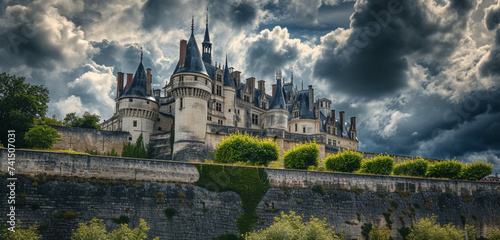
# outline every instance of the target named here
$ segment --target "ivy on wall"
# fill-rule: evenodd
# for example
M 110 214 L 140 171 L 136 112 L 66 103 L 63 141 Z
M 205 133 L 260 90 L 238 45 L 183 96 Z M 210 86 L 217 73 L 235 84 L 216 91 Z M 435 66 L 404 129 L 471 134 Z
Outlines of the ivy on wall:
M 204 164 L 196 164 L 200 176 L 195 185 L 206 188 L 209 190 L 218 192 L 231 191 L 237 192 L 243 201 L 241 205 L 244 211 L 237 219 L 236 224 L 240 233 L 243 234 L 251 231 L 252 226 L 256 224 L 258 217 L 255 212 L 257 206 L 270 187 L 267 174 L 263 168 L 235 166 L 231 166 Z

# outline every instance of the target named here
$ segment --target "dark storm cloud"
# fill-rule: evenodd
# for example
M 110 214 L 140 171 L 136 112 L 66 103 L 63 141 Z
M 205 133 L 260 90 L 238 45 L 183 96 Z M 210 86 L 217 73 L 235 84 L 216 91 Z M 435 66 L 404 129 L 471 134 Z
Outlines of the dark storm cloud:
M 239 31 L 243 28 L 253 25 L 257 19 L 257 15 L 258 7 L 253 1 L 248 1 L 236 2 L 225 0 L 218 0 L 214 1 L 209 1 L 207 5 L 209 9 L 209 16 L 210 20 L 214 25 L 223 24 L 233 28 L 232 31 Z
M 150 30 L 156 28 L 160 28 L 166 30 L 174 29 L 178 28 L 178 21 L 187 21 L 188 17 L 194 13 L 188 11 L 188 5 L 187 5 L 181 1 L 171 0 L 147 0 L 142 9 L 143 15 L 142 26 L 146 29 Z
M 490 51 L 486 57 L 485 61 L 481 62 L 479 66 L 479 71 L 481 76 L 486 77 L 494 77 L 498 85 L 500 82 L 500 26 L 499 28 L 500 20 L 500 4 L 489 7 L 485 12 L 485 22 L 486 26 L 489 31 L 495 31 L 495 40 L 491 47 Z
M 338 38 L 327 38 L 323 44 L 322 55 L 317 61 L 314 68 L 315 76 L 329 80 L 333 89 L 357 96 L 375 98 L 390 93 L 407 86 L 406 72 L 408 68 L 407 56 L 412 54 L 419 56 L 430 55 L 432 60 L 427 60 L 429 65 L 439 68 L 454 51 L 463 34 L 463 29 L 466 25 L 467 18 L 462 16 L 471 9 L 471 4 L 467 4 L 461 1 L 456 1 L 446 7 L 446 16 L 433 16 L 428 7 L 418 1 L 407 1 L 387 0 L 385 1 L 373 1 L 357 2 L 355 6 L 355 12 L 351 17 L 351 25 L 352 31 L 344 45 Z
M 244 26 L 252 23 L 253 21 L 257 16 L 257 9 L 252 4 L 243 2 L 242 3 L 238 3 L 234 4 L 231 5 L 231 10 L 233 14 L 230 15 L 230 19 L 232 20 L 233 26 L 238 27 Z

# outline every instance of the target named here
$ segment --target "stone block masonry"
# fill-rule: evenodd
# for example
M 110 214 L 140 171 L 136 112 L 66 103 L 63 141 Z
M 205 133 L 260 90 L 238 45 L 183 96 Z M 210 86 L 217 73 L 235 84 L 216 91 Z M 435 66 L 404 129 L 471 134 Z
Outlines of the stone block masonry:
M 42 227 L 44 239 L 69 239 L 72 228 L 77 228 L 77 223 L 87 221 L 95 217 L 103 219 L 110 230 L 119 227 L 112 219 L 125 215 L 130 218 L 130 227 L 138 227 L 139 218 L 144 218 L 151 228 L 148 237 L 158 236 L 162 239 L 209 239 L 226 232 L 237 233 L 236 219 L 243 213 L 241 196 L 233 192 L 214 192 L 195 185 L 200 176 L 195 163 L 191 163 L 67 154 L 38 151 L 17 150 L 18 197 L 24 199 L 18 206 L 16 214 L 25 226 L 37 222 Z M 336 232 L 344 230 L 346 239 L 358 239 L 361 235 L 361 226 L 368 223 L 391 226 L 393 239 L 401 239 L 399 229 L 410 226 L 412 221 L 434 214 L 440 223 L 452 222 L 463 228 L 465 224 L 475 225 L 478 235 L 483 235 L 492 228 L 500 228 L 500 184 L 495 183 L 351 174 L 274 169 L 265 169 L 271 187 L 259 202 L 255 211 L 258 217 L 253 229 L 267 228 L 281 211 L 288 212 L 292 210 L 308 218 L 311 214 L 319 218 L 326 217 L 329 224 L 335 227 Z M 7 150 L 0 148 L 0 170 L 5 171 Z M 313 185 L 320 185 L 326 190 L 325 195 L 312 190 Z M 168 218 L 163 211 L 168 208 L 175 208 L 176 214 Z M 69 211 L 76 212 L 76 218 L 65 218 L 60 216 Z M 5 216 L 8 210 L 6 204 L 0 204 L 0 214 Z M 6 195 L 7 188 L 0 188 L 0 194 Z M 0 184 L 6 186 L 6 178 L 2 177 Z

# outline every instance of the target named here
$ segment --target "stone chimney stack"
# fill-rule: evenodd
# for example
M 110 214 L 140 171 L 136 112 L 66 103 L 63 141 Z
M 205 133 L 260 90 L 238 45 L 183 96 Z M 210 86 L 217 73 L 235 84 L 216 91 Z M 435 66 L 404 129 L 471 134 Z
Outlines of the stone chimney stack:
M 154 92 L 153 90 L 155 98 L 160 98 L 160 96 L 161 90 L 159 89 L 154 89 Z
M 252 101 L 253 101 L 255 88 L 255 78 L 253 77 L 246 79 L 246 84 L 248 89 L 251 96 Z
M 340 117 L 339 118 L 341 130 L 341 132 L 344 132 L 345 128 L 345 120 L 344 115 L 345 117 L 345 113 L 344 111 L 340 111 L 339 113 Z
M 126 87 L 127 89 L 130 85 L 133 79 L 133 74 L 131 73 L 127 73 L 127 80 Z
M 276 90 L 276 84 L 273 84 L 272 87 L 272 98 L 274 98 L 275 88 Z
M 335 124 L 335 110 L 331 110 L 331 113 L 332 123 Z
M 310 85 L 308 86 L 309 96 L 309 110 L 312 112 L 314 108 L 314 88 L 313 90 L 312 85 Z
M 124 73 L 122 72 L 118 72 L 117 75 L 117 91 L 116 98 L 119 98 L 121 96 L 123 89 L 124 85 L 123 87 L 124 81 Z
M 146 71 L 147 74 L 146 79 L 146 93 L 147 95 L 151 95 L 151 86 L 152 78 L 151 71 L 153 71 L 149 68 L 147 68 Z
M 356 138 L 356 117 L 351 117 L 350 120 L 351 120 L 350 129 L 351 139 L 355 140 Z
M 261 94 L 261 96 L 264 96 L 265 94 L 265 81 L 263 80 L 259 80 L 258 83 L 258 89 L 260 90 Z
M 183 39 L 183 40 L 180 41 L 180 45 L 179 62 L 179 67 L 184 67 L 186 54 L 187 48 L 187 41 Z

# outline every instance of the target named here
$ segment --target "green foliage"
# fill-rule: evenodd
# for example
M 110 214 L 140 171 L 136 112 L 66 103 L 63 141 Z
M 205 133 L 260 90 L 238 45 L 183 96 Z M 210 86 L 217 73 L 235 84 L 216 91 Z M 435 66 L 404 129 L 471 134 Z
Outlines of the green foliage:
M 490 240 L 500 240 L 500 229 L 491 229 L 489 233 L 487 235 L 487 239 Z
M 469 163 L 464 165 L 462 169 L 461 175 L 461 179 L 470 180 L 479 180 L 491 174 L 492 172 L 492 165 L 484 162 L 482 162 L 476 161 L 478 162 Z
M 87 128 L 96 129 L 100 129 L 100 127 L 97 123 L 99 122 L 100 118 L 100 116 L 86 112 L 80 117 L 74 112 L 72 113 L 67 113 L 63 121 L 63 122 L 65 126 L 74 127 Z
M 438 178 L 459 179 L 462 168 L 462 163 L 455 160 L 448 160 L 446 161 L 441 161 L 433 164 L 428 167 L 427 177 Z
M 412 160 L 408 160 L 404 162 L 396 164 L 394 168 L 393 173 L 395 175 L 416 176 L 421 177 L 425 177 L 427 172 L 428 166 L 429 165 L 428 161 L 420 157 L 417 158 Z
M 363 154 L 348 150 L 334 155 L 330 155 L 325 158 L 325 163 L 326 169 L 330 171 L 345 172 L 352 172 L 356 171 L 360 169 L 363 156 Z
M 224 233 L 215 238 L 212 238 L 212 240 L 237 240 L 242 239 L 239 236 L 233 233 Z
M 46 149 L 50 149 L 54 143 L 61 140 L 61 137 L 55 129 L 49 126 L 45 125 L 38 125 L 30 129 L 25 135 L 24 139 L 28 146 L 33 147 L 31 148 Z
M 97 239 L 102 240 L 113 240 L 117 239 L 124 240 L 138 240 L 147 239 L 147 235 L 146 232 L 150 230 L 146 223 L 144 219 L 140 219 L 139 227 L 134 229 L 130 229 L 127 224 L 121 224 L 121 228 L 114 230 L 110 233 L 108 233 L 102 219 L 93 218 L 89 223 L 79 223 L 79 228 L 75 230 L 72 230 L 73 234 L 72 235 L 71 240 L 93 240 Z M 153 240 L 158 240 L 159 238 L 157 237 Z
M 361 172 L 366 173 L 376 174 L 383 175 L 390 175 L 392 172 L 394 165 L 394 158 L 389 156 L 383 156 L 381 155 L 369 160 L 364 161 L 362 164 L 361 168 Z
M 312 187 L 312 191 L 319 193 L 322 195 L 324 195 L 326 192 L 323 186 L 319 185 L 315 185 Z
M 288 151 L 284 153 L 284 167 L 290 169 L 308 169 L 309 166 L 318 166 L 318 162 L 319 152 L 320 151 L 319 146 L 316 142 L 308 142 L 304 143 L 298 144 Z
M 372 230 L 372 224 L 370 223 L 364 223 L 361 227 L 362 232 L 361 233 L 363 237 L 367 240 L 369 239 L 369 234 Z
M 375 224 L 372 229 L 369 233 L 369 235 L 372 239 L 373 240 L 385 240 L 389 239 L 391 231 L 390 230 L 390 229 L 385 226 L 381 228 L 379 228 L 377 224 Z
M 113 222 L 119 224 L 128 224 L 130 220 L 130 218 L 129 217 L 125 215 L 122 215 L 118 217 L 113 219 Z
M 216 149 L 214 163 L 226 163 L 247 162 L 253 165 L 263 166 L 267 166 L 271 161 L 275 161 L 279 159 L 279 148 L 274 141 L 266 140 L 262 140 L 257 137 L 253 137 L 247 134 L 243 135 L 238 133 L 237 134 L 233 134 L 228 137 L 223 139 Z
M 319 239 L 317 240 L 341 239 L 334 233 L 333 227 L 329 228 L 326 219 L 320 220 L 312 216 L 308 222 L 303 222 L 303 216 L 296 215 L 292 210 L 287 216 L 283 211 L 279 217 L 275 217 L 272 225 L 267 228 L 245 234 L 245 240 L 257 240 L 261 239 L 272 240 L 279 240 L 283 239 L 292 240 L 307 239 L 312 240 Z
M 447 224 L 443 226 L 437 223 L 435 215 L 429 218 L 421 218 L 418 222 L 414 222 L 409 235 L 407 239 L 412 240 L 440 240 L 444 239 L 451 240 L 463 240 L 466 235 L 464 231 L 458 228 L 451 223 Z
M 72 219 L 76 218 L 76 213 L 73 211 L 67 211 L 63 213 L 62 218 L 66 219 L 70 220 L 68 219 Z
M 177 213 L 177 210 L 175 208 L 169 207 L 170 208 L 166 208 L 164 211 L 166 217 L 170 219 L 172 217 Z
M 242 201 L 241 205 L 244 211 L 237 219 L 236 224 L 240 233 L 245 233 L 251 231 L 251 227 L 256 223 L 258 218 L 255 212 L 257 206 L 270 187 L 267 175 L 264 169 L 253 167 L 229 166 L 220 165 L 196 164 L 200 176 L 195 185 L 203 187 L 215 192 L 233 191 L 240 195 Z
M 35 119 L 34 125 L 47 125 L 62 126 L 62 122 L 58 121 L 60 120 L 55 119 L 55 115 L 53 118 L 43 117 Z
M 121 156 L 123 157 L 138 158 L 152 158 L 158 155 L 157 151 L 159 149 L 155 149 L 152 145 L 148 144 L 147 143 L 146 148 L 144 145 L 142 133 L 141 133 L 137 139 L 135 144 L 128 143 L 124 144 Z
M 2 96 L 0 99 L 0 133 L 0 142 L 4 144 L 8 144 L 8 130 L 15 130 L 16 140 L 16 147 L 27 147 L 27 146 L 24 140 L 24 135 L 34 124 L 35 119 L 45 116 L 48 107 L 47 105 L 49 101 L 49 91 L 44 86 L 32 85 L 25 82 L 25 77 L 17 77 L 4 73 L 0 74 L 0 92 Z
M 18 220 L 16 224 L 15 232 L 9 231 L 8 228 L 11 225 L 2 225 L 0 228 L 0 239 L 11 240 L 36 240 L 41 239 L 42 236 L 37 233 L 38 228 L 40 228 L 36 224 L 33 226 L 27 229 L 21 228 L 21 221 Z

